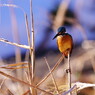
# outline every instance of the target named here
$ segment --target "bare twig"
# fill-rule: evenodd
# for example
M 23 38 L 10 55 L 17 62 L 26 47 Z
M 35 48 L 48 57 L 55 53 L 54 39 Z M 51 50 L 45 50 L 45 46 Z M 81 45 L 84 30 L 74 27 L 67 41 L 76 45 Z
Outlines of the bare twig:
M 71 72 L 70 59 L 70 54 L 68 52 L 68 70 L 67 68 L 66 72 L 68 75 L 68 89 L 72 88 L 71 87 Z M 70 95 L 71 95 L 71 93 L 67 94 Z
M 32 0 L 30 0 L 30 17 L 31 21 L 30 19 L 31 23 L 30 22 L 31 26 L 31 29 L 30 27 L 31 31 L 31 35 L 32 37 L 31 41 L 33 49 L 33 51 L 31 53 L 31 57 L 32 71 L 32 84 L 35 85 L 34 83 L 35 71 L 35 47 L 34 42 L 35 44 L 34 40 L 35 42 L 34 37 L 34 24 L 33 11 L 32 4 Z M 37 92 L 33 87 L 32 92 L 33 95 L 37 95 Z
M 68 76 L 69 80 L 68 79 L 69 83 L 69 88 L 71 88 L 71 72 L 70 59 L 70 54 L 68 54 L 68 66 L 69 72 Z
M 7 92 L 8 93 L 11 95 L 14 95 L 10 89 L 6 86 L 5 85 Z
M 46 58 L 45 56 L 44 58 L 46 63 L 49 70 L 49 72 L 51 72 L 52 81 L 53 81 L 57 94 L 59 94 L 59 92 L 58 87 L 53 74 L 51 71 L 50 67 Z
M 24 14 L 26 14 L 24 10 L 22 10 L 24 9 L 16 5 L 12 4 L 0 4 L 0 7 L 11 7 L 20 9 Z
M 20 38 L 19 34 L 17 21 L 15 12 L 13 7 L 9 7 L 10 11 L 11 21 L 12 30 L 12 34 L 14 42 L 19 43 L 20 43 Z M 19 47 L 14 47 L 15 49 L 15 61 L 17 62 L 21 62 L 21 51 Z M 20 69 L 16 69 L 17 67 L 13 68 L 10 69 L 15 69 L 16 71 L 16 76 L 21 79 L 23 79 L 23 72 L 21 68 Z M 18 94 L 22 94 L 20 93 L 24 90 L 23 89 L 20 85 L 19 87 L 19 83 L 17 83 L 17 88 L 21 90 L 18 90 Z M 12 2 L 12 1 L 11 0 L 7 2 L 13 3 Z M 10 92 L 11 94 L 11 92 L 8 88 L 8 92 Z
M 32 0 L 30 0 L 30 13 L 31 23 L 31 27 L 32 39 L 32 45 L 33 49 L 32 53 L 31 57 L 32 55 L 32 79 L 34 79 L 34 75 L 35 65 L 35 51 L 34 38 L 34 20 L 33 15 L 32 4 Z
M 3 42 L 7 43 L 8 44 L 16 46 L 21 48 L 30 49 L 30 47 L 26 45 L 22 45 L 17 43 L 11 42 L 3 38 L 0 38 L 0 41 Z M 31 49 L 32 51 L 32 46 Z
M 13 7 L 9 7 L 11 14 L 10 12 L 11 19 L 12 33 L 14 42 L 19 43 L 20 43 L 20 39 L 18 30 L 18 26 L 15 12 Z M 21 62 L 21 53 L 20 48 L 16 47 L 14 47 L 15 49 L 15 61 L 17 62 Z M 16 73 L 17 71 L 17 76 L 20 77 L 19 74 L 20 76 L 19 72 L 22 72 L 17 70 Z M 10 1 L 7 2 L 12 3 L 12 1 L 10 0 Z
M 0 89 L 1 89 L 6 79 L 5 77 L 1 82 L 0 85 Z
M 29 32 L 28 19 L 27 19 L 27 15 L 23 9 L 24 9 L 16 5 L 13 4 L 0 4 L 1 7 L 14 7 L 14 8 L 19 8 L 24 13 L 24 17 L 25 17 L 25 25 L 26 25 L 27 35 L 28 35 L 28 44 L 29 44 L 29 47 L 28 48 L 30 50 L 30 56 L 31 56 L 31 59 L 32 59 L 32 50 L 35 51 L 33 50 L 34 47 L 33 48 L 31 48 L 30 31 Z M 30 80 L 30 85 L 32 84 L 32 76 L 33 76 L 33 74 L 31 74 L 31 64 L 28 62 L 29 80 Z M 12 45 L 18 46 L 18 44 L 15 43 L 10 43 L 10 42 L 8 42 L 7 40 L 5 42 L 9 43 L 10 44 Z M 1 41 L 2 39 L 0 39 Z M 3 40 L 3 42 L 5 41 Z M 21 45 L 19 45 L 21 47 Z M 32 68 L 34 68 L 32 67 Z M 34 71 L 32 70 L 32 71 Z M 33 55 L 34 56 L 34 55 Z M 32 60 L 31 60 L 32 61 Z M 31 87 L 31 86 L 30 86 Z
M 10 69 L 13 70 L 11 69 L 15 70 L 19 69 L 28 68 L 28 66 L 22 66 L 18 67 L 0 67 L 3 69 Z
M 27 94 L 31 91 L 29 90 L 28 90 L 21 95 L 29 95 Z
M 7 67 L 18 66 L 28 64 L 27 62 L 18 62 L 20 63 L 10 64 L 1 65 L 0 68 Z
M 51 72 L 48 73 L 40 82 L 36 85 L 37 87 L 43 83 L 51 74 L 59 65 L 62 61 L 64 57 L 63 54 L 52 69 Z
M 48 92 L 37 87 L 33 85 L 30 85 L 30 84 L 23 81 L 12 76 L 1 71 L 0 70 L 0 74 L 9 78 L 13 80 L 21 83 L 30 87 L 32 87 L 41 91 L 50 95 L 54 95 L 52 93 Z
M 31 45 L 30 34 L 28 22 L 27 15 L 25 15 L 26 28 L 27 32 L 28 39 L 28 43 L 30 48 L 29 51 L 30 49 L 30 57 L 32 54 Z M 31 68 L 31 64 L 32 63 L 28 62 L 28 67 L 29 77 L 29 81 L 31 85 L 32 83 L 32 73 L 30 72 L 32 72 Z M 30 89 L 31 91 L 32 94 L 32 88 Z M 31 56 L 31 60 L 32 62 L 32 58 Z

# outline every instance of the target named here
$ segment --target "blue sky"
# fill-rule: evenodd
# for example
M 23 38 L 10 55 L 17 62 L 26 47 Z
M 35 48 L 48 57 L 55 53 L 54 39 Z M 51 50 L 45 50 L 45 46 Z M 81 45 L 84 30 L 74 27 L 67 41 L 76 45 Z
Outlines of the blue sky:
M 45 21 L 48 20 L 47 16 L 48 12 L 52 7 L 53 4 L 54 6 L 54 0 L 50 1 L 52 0 L 45 1 L 47 0 L 33 0 L 33 11 L 34 15 L 35 31 L 35 35 L 36 37 L 37 39 L 35 43 L 36 47 L 39 43 L 40 45 L 40 43 L 42 40 L 41 38 L 43 37 L 44 33 L 40 31 L 44 30 L 43 29 L 43 27 L 47 26 L 48 24 L 49 23 Z M 12 26 L 11 19 L 11 14 L 12 14 L 9 7 L 0 7 L 0 38 L 3 38 L 8 39 L 8 40 L 13 42 Z M 27 46 L 27 37 L 25 23 L 24 16 L 21 10 L 14 8 L 15 13 L 16 17 L 18 30 L 20 38 L 20 43 L 22 44 L 26 44 Z M 29 24 L 30 22 L 30 17 L 29 2 L 30 4 L 29 0 L 0 0 L 0 4 L 14 4 L 19 6 L 24 9 L 24 10 L 28 16 Z M 3 57 L 1 56 L 6 56 L 14 53 L 15 49 L 14 51 L 14 46 L 13 46 L 0 42 L 0 56 Z M 37 31 L 41 33 L 38 33 L 38 36 L 36 36 L 37 34 Z M 23 48 L 22 50 L 24 50 Z M 44 23 L 44 26 L 43 25 Z
M 33 11 L 34 15 L 35 33 L 35 38 L 36 36 L 35 43 L 36 48 L 42 41 L 45 34 L 45 28 L 49 27 L 50 25 L 49 18 L 49 14 L 50 10 L 54 9 L 56 5 L 60 3 L 63 0 L 33 0 Z M 93 4 L 94 0 L 91 0 L 87 2 L 84 1 L 86 0 L 72 0 L 69 6 L 69 7 L 75 14 L 77 19 L 82 26 L 83 26 L 86 33 L 87 38 L 91 40 L 95 40 L 95 28 L 94 30 L 95 22 L 94 20 L 95 16 L 95 8 Z M 12 25 L 12 14 L 10 10 L 10 8 L 6 7 L 0 7 L 0 38 L 3 38 L 8 39 L 8 40 L 13 42 Z M 24 16 L 21 10 L 14 8 L 14 10 L 16 18 L 17 24 L 17 28 L 20 38 L 20 43 L 22 44 L 26 44 L 27 46 L 27 37 L 25 23 Z M 4 4 L 11 3 L 17 5 L 23 8 L 27 14 L 28 16 L 29 23 L 30 23 L 30 19 L 29 0 L 0 0 L 0 4 Z M 14 46 L 13 46 L 0 42 L 0 56 L 2 59 L 2 56 L 7 56 L 13 54 L 15 50 L 14 51 Z M 83 41 L 83 36 L 79 29 L 75 28 L 74 27 L 71 31 L 71 28 L 68 28 L 67 31 L 68 32 L 73 36 L 74 42 L 79 43 Z M 51 35 L 47 44 L 48 47 L 46 48 L 51 48 L 56 47 L 57 49 L 56 40 L 53 41 L 52 39 L 55 34 L 54 31 Z M 21 50 L 24 51 L 24 49 Z M 29 25 L 30 27 L 30 24 Z

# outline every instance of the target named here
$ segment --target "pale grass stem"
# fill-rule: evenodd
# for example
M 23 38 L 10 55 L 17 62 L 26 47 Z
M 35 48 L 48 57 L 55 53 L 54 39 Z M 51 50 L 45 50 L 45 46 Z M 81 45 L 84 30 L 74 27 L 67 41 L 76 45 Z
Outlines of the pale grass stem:
M 62 61 L 64 57 L 63 55 L 62 55 L 53 68 L 49 71 L 52 71 L 50 72 L 39 82 L 36 86 L 37 87 L 41 85 L 45 80 L 46 82 L 46 79 L 52 74 L 50 73 L 54 73 L 53 72 L 59 65 Z M 28 92 L 28 91 L 27 90 L 27 92 Z
M 8 44 L 22 48 L 28 49 L 29 51 L 30 47 L 29 46 L 20 44 L 13 42 L 8 41 L 7 39 L 1 38 L 0 37 L 0 41 Z M 33 49 L 31 46 L 31 51 Z
M 35 47 L 34 42 L 35 44 L 34 35 L 34 24 L 33 11 L 32 4 L 32 0 L 30 0 L 30 21 L 31 29 L 30 27 L 31 31 L 32 38 L 31 41 L 32 41 L 31 44 L 32 42 L 33 52 L 32 50 L 30 57 L 31 55 L 31 59 L 32 69 L 32 84 L 35 85 L 34 81 L 35 75 Z M 37 90 L 33 88 L 32 89 L 32 93 L 33 95 L 37 95 Z
M 29 51 L 30 49 L 30 52 L 31 61 L 32 63 L 32 54 L 31 45 L 30 34 L 28 22 L 27 15 L 25 15 L 25 21 L 27 33 L 28 39 L 28 43 L 30 47 Z M 31 85 L 32 83 L 32 74 L 31 63 L 29 61 L 28 63 L 28 67 L 29 77 L 29 81 Z M 32 87 L 30 87 L 30 91 L 32 94 Z
M 9 7 L 10 11 L 11 15 L 10 13 L 11 19 L 12 33 L 13 39 L 16 43 L 20 43 L 20 38 L 18 29 L 18 25 L 15 12 L 14 9 L 15 8 Z M 16 63 L 19 62 L 23 61 L 21 59 L 21 51 L 19 47 L 14 47 L 15 49 L 15 59 Z M 21 79 L 23 79 L 23 73 L 22 69 L 16 69 L 16 76 Z M 17 83 L 18 88 L 17 86 L 18 89 L 18 93 L 21 94 L 21 93 L 23 90 L 23 89 L 20 85 L 19 87 L 19 83 Z M 13 3 L 13 1 L 8 1 L 9 3 Z M 19 89 L 20 89 L 20 90 L 19 91 Z
M 64 57 L 63 55 L 62 55 L 55 65 L 51 70 L 51 72 L 49 72 L 39 83 L 35 86 L 37 87 L 43 83 L 51 74 L 59 65 L 62 61 Z
M 68 69 L 66 71 L 68 75 L 68 89 L 72 88 L 71 87 L 71 72 L 70 59 L 70 53 L 68 53 Z M 71 91 L 68 95 L 72 95 Z
M 55 89 L 57 93 L 58 95 L 59 93 L 59 92 L 57 84 L 53 74 L 53 71 L 52 73 L 48 62 L 45 56 L 44 58 L 46 63 L 50 73 L 51 73 L 52 80 L 55 87 Z
M 8 78 L 10 78 L 10 79 L 18 82 L 28 86 L 31 87 L 32 87 L 41 91 L 50 95 L 54 95 L 51 93 L 46 91 L 39 88 L 35 86 L 25 82 L 12 76 L 1 71 L 0 70 L 0 74 Z

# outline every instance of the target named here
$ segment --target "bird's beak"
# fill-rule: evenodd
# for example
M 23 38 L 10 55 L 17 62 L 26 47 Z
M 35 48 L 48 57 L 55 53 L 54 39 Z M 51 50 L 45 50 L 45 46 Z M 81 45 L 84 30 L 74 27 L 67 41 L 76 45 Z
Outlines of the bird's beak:
M 58 36 L 60 35 L 58 34 L 56 34 L 52 40 L 53 40 Z

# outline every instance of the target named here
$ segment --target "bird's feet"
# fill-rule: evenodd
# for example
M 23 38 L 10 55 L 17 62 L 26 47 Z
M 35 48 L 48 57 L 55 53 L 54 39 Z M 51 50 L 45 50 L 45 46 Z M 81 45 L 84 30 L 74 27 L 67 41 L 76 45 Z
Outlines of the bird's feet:
M 66 69 L 66 73 L 71 73 L 71 69 Z

